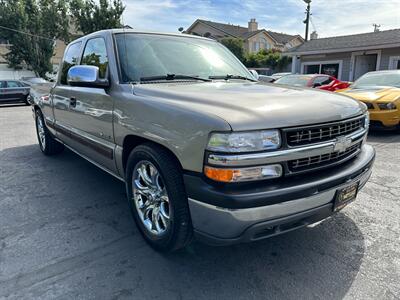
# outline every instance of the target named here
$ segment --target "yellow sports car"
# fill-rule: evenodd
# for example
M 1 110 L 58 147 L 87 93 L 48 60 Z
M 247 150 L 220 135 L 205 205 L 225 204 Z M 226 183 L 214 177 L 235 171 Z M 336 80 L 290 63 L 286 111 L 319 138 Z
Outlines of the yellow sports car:
M 367 105 L 370 114 L 371 126 L 375 127 L 394 128 L 400 128 L 399 124 L 400 122 L 400 70 L 394 70 L 390 71 L 377 71 L 367 73 L 354 82 L 349 88 L 335 91 L 361 101 Z

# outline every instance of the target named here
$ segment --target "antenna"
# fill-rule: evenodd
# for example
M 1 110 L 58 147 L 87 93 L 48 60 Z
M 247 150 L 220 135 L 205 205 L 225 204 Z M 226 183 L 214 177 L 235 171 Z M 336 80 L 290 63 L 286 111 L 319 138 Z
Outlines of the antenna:
M 378 32 L 381 30 L 379 29 L 381 26 L 381 24 L 374 24 L 376 23 L 372 24 L 372 25 L 374 28 L 374 32 Z

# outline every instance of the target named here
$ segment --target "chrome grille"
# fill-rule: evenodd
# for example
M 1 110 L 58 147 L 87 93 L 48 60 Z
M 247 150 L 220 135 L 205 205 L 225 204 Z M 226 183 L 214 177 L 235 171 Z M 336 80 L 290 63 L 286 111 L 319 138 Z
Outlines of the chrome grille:
M 348 159 L 358 153 L 361 147 L 361 142 L 353 145 L 348 148 L 343 152 L 334 152 L 326 154 L 315 156 L 294 160 L 288 161 L 288 167 L 291 172 L 299 172 L 311 170 L 322 167 L 325 167 L 337 163 L 344 161 Z
M 350 134 L 358 130 L 364 126 L 365 118 L 361 116 L 360 118 L 344 121 L 307 127 L 298 128 L 294 129 L 287 129 L 286 134 L 287 144 L 294 147 L 299 146 L 321 142 L 331 140 L 339 136 L 346 135 Z

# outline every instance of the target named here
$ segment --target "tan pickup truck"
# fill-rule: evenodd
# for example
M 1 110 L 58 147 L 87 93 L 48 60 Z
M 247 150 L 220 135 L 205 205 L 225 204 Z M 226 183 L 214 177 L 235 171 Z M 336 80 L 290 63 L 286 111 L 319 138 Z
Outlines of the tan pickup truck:
M 375 154 L 374 149 L 365 143 L 369 124 L 367 109 L 364 104 L 341 95 L 308 89 L 284 87 L 258 82 L 254 74 L 248 71 L 232 53 L 216 41 L 191 35 L 148 33 L 122 29 L 96 32 L 72 42 L 67 47 L 57 80 L 49 94 L 31 99 L 40 148 L 45 155 L 54 155 L 67 147 L 125 183 L 132 214 L 141 233 L 155 249 L 169 251 L 184 247 L 195 237 L 212 244 L 222 245 L 259 240 L 296 229 L 329 217 L 353 200 L 370 176 Z

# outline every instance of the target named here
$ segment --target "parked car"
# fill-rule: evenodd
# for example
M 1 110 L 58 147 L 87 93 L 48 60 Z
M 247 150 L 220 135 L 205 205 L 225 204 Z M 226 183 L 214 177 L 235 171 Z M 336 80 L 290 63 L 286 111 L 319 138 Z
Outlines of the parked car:
M 400 120 L 400 70 L 392 70 L 388 71 L 377 71 L 366 73 L 356 81 L 348 88 L 343 90 L 339 90 L 338 92 L 363 102 L 368 108 L 372 126 L 377 127 L 391 129 L 399 128 Z
M 24 102 L 28 104 L 27 97 L 28 97 L 30 88 L 25 84 L 23 82 L 16 80 L 0 80 L 0 103 L 15 103 Z
M 31 86 L 35 84 L 39 84 L 48 83 L 48 81 L 42 78 L 38 77 L 22 77 L 21 80 L 23 82 L 27 85 Z
M 274 79 L 275 80 L 277 80 L 285 76 L 293 74 L 290 72 L 282 72 L 280 73 L 275 73 L 271 75 Z
M 296 86 L 317 88 L 324 90 L 333 91 L 346 88 L 350 85 L 348 82 L 344 82 L 337 79 L 335 77 L 323 74 L 302 75 L 296 74 L 298 75 L 288 75 L 281 78 L 274 82 L 278 84 L 283 84 Z
M 150 245 L 163 252 L 181 248 L 189 243 L 193 235 L 212 244 L 225 245 L 259 240 L 290 231 L 329 217 L 355 199 L 358 191 L 364 186 L 370 176 L 375 155 L 374 149 L 365 143 L 369 123 L 367 109 L 362 103 L 337 94 L 320 93 L 312 90 L 261 84 L 230 51 L 214 40 L 191 35 L 146 33 L 125 29 L 99 31 L 71 42 L 67 47 L 57 81 L 51 90 L 50 97 L 36 99 L 33 108 L 40 150 L 46 155 L 58 154 L 66 146 L 125 183 L 129 205 L 139 230 Z
M 275 79 L 271 76 L 263 75 L 259 75 L 258 78 L 259 81 L 264 82 L 271 83 L 275 81 Z

